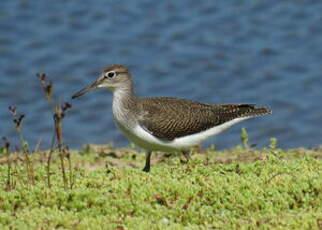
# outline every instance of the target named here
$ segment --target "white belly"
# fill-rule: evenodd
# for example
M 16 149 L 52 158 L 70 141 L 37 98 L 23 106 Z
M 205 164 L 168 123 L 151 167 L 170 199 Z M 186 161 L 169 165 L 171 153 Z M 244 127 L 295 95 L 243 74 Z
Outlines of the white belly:
M 198 133 L 182 137 L 177 138 L 173 140 L 169 141 L 157 138 L 145 130 L 139 125 L 136 125 L 133 129 L 128 129 L 123 126 L 117 122 L 118 126 L 125 136 L 131 141 L 137 145 L 145 149 L 153 151 L 168 151 L 170 152 L 179 151 L 199 144 L 207 139 L 220 133 L 227 129 L 233 125 L 238 123 L 251 117 L 246 117 L 244 118 L 239 118 L 232 120 L 220 125 Z

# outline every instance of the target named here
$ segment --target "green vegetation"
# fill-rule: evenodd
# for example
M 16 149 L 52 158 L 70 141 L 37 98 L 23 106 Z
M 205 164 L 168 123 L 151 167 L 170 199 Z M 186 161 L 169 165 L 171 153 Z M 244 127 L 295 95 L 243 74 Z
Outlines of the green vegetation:
M 270 149 L 265 149 L 260 151 L 242 147 L 217 152 L 212 149 L 202 151 L 196 148 L 191 162 L 184 164 L 180 161 L 180 156 L 154 154 L 152 172 L 148 174 L 141 171 L 144 163 L 144 155 L 136 152 L 132 149 L 113 149 L 109 146 L 104 147 L 88 146 L 81 151 L 70 153 L 73 166 L 74 183 L 72 188 L 65 188 L 60 164 L 59 151 L 53 152 L 51 167 L 51 188 L 48 187 L 46 162 L 49 152 L 36 152 L 30 156 L 29 161 L 33 166 L 33 180 L 30 179 L 25 161 L 24 154 L 8 154 L 3 147 L 0 169 L 1 176 L 0 187 L 0 229 L 322 229 L 322 149 L 313 150 L 297 149 L 287 151 L 276 148 L 273 143 Z M 8 159 L 10 159 L 10 183 L 8 183 Z

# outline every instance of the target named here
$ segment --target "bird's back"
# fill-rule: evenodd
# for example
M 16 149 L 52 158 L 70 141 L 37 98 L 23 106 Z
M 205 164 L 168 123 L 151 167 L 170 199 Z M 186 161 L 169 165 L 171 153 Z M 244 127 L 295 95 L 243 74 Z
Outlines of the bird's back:
M 253 117 L 267 114 L 272 112 L 268 109 L 263 107 L 256 107 L 251 104 L 226 104 L 216 105 L 206 104 L 189 100 L 169 97 L 157 97 L 153 98 L 137 98 L 137 105 L 141 112 L 139 120 L 140 125 L 147 131 L 153 135 L 159 138 L 171 141 L 173 139 L 197 133 L 206 130 L 237 118 Z

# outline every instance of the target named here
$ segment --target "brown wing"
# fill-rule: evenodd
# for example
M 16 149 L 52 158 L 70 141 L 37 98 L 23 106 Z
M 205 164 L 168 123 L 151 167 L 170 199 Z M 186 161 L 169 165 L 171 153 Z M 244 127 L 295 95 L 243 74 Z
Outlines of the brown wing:
M 270 110 L 265 108 L 257 108 L 249 104 L 233 104 L 215 105 L 205 104 L 188 100 L 173 98 L 164 97 L 160 98 L 149 98 L 139 99 L 140 111 L 144 111 L 139 122 L 142 127 L 156 137 L 170 141 L 176 138 L 185 136 L 200 132 L 234 119 L 241 117 L 264 115 L 265 114 L 270 113 Z

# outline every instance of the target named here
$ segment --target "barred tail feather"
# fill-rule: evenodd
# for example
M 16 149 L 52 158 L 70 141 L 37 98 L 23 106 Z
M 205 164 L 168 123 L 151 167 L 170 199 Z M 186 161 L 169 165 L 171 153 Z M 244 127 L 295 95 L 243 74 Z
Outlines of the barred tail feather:
M 265 115 L 273 113 L 272 112 L 272 110 L 268 108 L 264 107 L 255 107 L 255 105 L 253 104 L 243 104 L 241 105 L 240 105 L 240 109 L 245 111 L 241 114 L 240 118 L 241 117 L 249 117 L 261 116 Z M 241 107 L 244 107 L 243 110 Z

